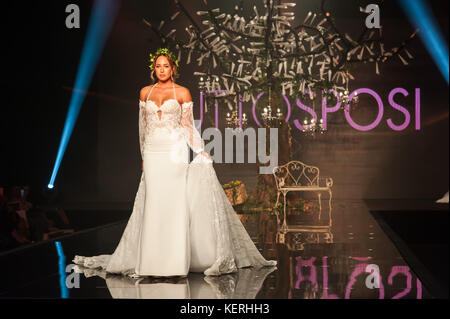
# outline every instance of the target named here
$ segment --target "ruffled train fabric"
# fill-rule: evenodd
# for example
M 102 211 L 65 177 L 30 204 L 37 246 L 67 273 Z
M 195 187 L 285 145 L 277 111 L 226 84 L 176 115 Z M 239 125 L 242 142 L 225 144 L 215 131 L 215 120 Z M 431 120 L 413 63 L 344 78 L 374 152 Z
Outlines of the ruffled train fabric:
M 265 267 L 257 269 L 252 267 L 244 268 L 240 268 L 237 272 L 220 276 L 204 276 L 200 273 L 196 273 L 190 274 L 188 278 L 132 278 L 128 276 L 118 276 L 108 275 L 105 270 L 87 268 L 78 265 L 73 269 L 78 273 L 83 274 L 87 278 L 95 276 L 103 278 L 110 293 L 112 298 L 117 299 L 255 299 L 262 288 L 263 284 L 268 276 L 277 269 L 274 267 Z
M 195 272 L 201 271 L 208 276 L 216 276 L 236 272 L 238 268 L 276 266 L 277 262 L 273 260 L 266 260 L 260 253 L 236 214 L 219 181 L 210 160 L 206 160 L 203 156 L 199 155 L 189 164 L 187 181 L 190 228 L 191 248 L 190 271 Z M 135 271 L 137 256 L 137 244 L 139 240 L 141 222 L 144 211 L 145 185 L 143 172 L 136 196 L 132 213 L 118 246 L 112 255 L 102 255 L 89 257 L 75 256 L 73 262 L 87 268 L 95 268 L 104 269 L 108 273 L 127 275 L 133 277 L 139 277 Z

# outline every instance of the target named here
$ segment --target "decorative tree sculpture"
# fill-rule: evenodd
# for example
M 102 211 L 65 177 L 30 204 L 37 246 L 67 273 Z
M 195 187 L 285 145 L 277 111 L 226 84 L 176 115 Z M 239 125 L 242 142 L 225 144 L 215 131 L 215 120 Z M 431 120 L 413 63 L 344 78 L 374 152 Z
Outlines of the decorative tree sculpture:
M 243 17 L 243 0 L 236 6 L 233 14 L 221 13 L 219 8 L 208 8 L 207 0 L 203 0 L 206 9 L 196 12 L 201 19 L 201 26 L 195 21 L 180 0 L 174 0 L 179 10 L 169 18 L 160 22 L 158 27 L 143 19 L 160 39 L 163 45 L 176 52 L 179 61 L 188 64 L 195 60 L 200 71 L 193 73 L 199 77 L 199 84 L 207 103 L 215 100 L 227 105 L 230 110 L 236 108 L 235 104 L 236 94 L 241 95 L 243 103 L 250 101 L 254 104 L 258 95 L 262 92 L 273 92 L 269 102 L 266 94 L 261 98 L 263 102 L 256 104 L 256 110 L 260 111 L 266 105 L 281 105 L 284 95 L 302 98 L 315 96 L 319 93 L 326 95 L 328 99 L 335 100 L 338 96 L 348 103 L 348 83 L 356 78 L 352 75 L 353 68 L 362 63 L 373 63 L 375 73 L 380 74 L 380 64 L 397 57 L 407 66 L 407 58 L 413 58 L 407 47 L 408 42 L 413 39 L 416 33 L 412 34 L 399 45 L 390 49 L 386 49 L 382 40 L 382 29 L 375 30 L 364 28 L 356 40 L 346 33 L 342 33 L 337 27 L 331 13 L 326 10 L 326 1 L 322 0 L 320 13 L 308 12 L 302 22 L 296 25 L 291 24 L 301 19 L 295 17 L 292 9 L 296 3 L 268 0 L 264 0 L 265 13 L 260 13 L 254 5 L 252 17 Z M 284 121 L 279 122 L 281 143 L 279 153 L 279 164 L 291 160 L 290 125 Z M 164 34 L 162 29 L 176 18 L 184 15 L 191 23 L 185 30 L 189 36 L 188 42 L 176 39 L 176 28 Z M 273 194 L 273 177 L 269 175 L 259 177 L 256 197 L 267 203 Z

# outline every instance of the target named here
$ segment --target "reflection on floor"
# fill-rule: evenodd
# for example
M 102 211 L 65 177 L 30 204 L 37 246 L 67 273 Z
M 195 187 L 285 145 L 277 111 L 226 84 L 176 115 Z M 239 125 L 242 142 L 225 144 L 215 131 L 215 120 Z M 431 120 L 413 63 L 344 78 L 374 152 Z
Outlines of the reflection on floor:
M 288 223 L 296 227 L 282 230 L 274 214 L 266 213 L 242 214 L 240 218 L 257 246 L 266 258 L 278 260 L 278 267 L 257 269 L 249 268 L 240 269 L 238 273 L 216 277 L 206 277 L 202 274 L 190 273 L 187 278 L 146 278 L 134 279 L 126 277 L 107 275 L 101 271 L 78 268 L 78 274 L 71 261 L 74 255 L 95 255 L 112 252 L 116 246 L 125 226 L 126 221 L 67 236 L 56 243 L 51 241 L 10 254 L 0 255 L 0 265 L 7 265 L 3 273 L 21 272 L 21 276 L 1 279 L 0 298 L 22 297 L 59 298 L 240 298 L 345 299 L 364 298 L 387 299 L 410 298 L 414 299 L 433 298 L 426 286 L 422 284 L 414 271 L 405 262 L 396 248 L 373 218 L 363 201 L 335 200 L 333 204 L 333 223 L 330 229 L 323 228 L 317 229 L 309 227 L 314 224 L 314 218 L 291 215 Z

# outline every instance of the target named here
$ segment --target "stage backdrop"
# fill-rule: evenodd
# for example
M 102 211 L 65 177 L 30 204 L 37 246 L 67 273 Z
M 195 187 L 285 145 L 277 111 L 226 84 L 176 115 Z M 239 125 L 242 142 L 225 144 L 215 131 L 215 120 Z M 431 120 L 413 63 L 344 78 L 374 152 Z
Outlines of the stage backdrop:
M 297 145 L 294 158 L 319 167 L 323 175 L 331 176 L 334 180 L 334 198 L 395 199 L 437 199 L 448 190 L 449 137 L 448 114 L 448 87 L 419 38 L 411 47 L 415 57 L 408 67 L 403 66 L 400 60 L 382 64 L 380 77 L 376 75 L 372 65 L 364 65 L 355 72 L 358 80 L 351 83 L 351 89 L 370 88 L 382 97 L 385 112 L 381 124 L 370 132 L 360 132 L 351 127 L 341 115 L 328 123 L 329 132 L 314 139 L 303 136 L 293 125 L 293 136 Z M 55 183 L 60 199 L 68 206 L 97 207 L 131 209 L 141 173 L 141 163 L 138 140 L 138 102 L 140 89 L 152 83 L 148 66 L 148 54 L 159 47 L 156 37 L 142 21 L 143 17 L 156 24 L 176 11 L 173 2 L 159 6 L 157 2 L 135 0 L 122 3 L 84 102 Z M 71 1 L 47 1 L 31 4 L 25 13 L 19 4 L 8 4 L 9 16 L 4 22 L 3 33 L 8 44 L 4 62 L 8 68 L 8 75 L 2 78 L 3 98 L 6 103 L 2 107 L 2 126 L 5 145 L 2 160 L 1 184 L 29 184 L 35 189 L 43 188 L 49 181 L 59 144 L 89 20 L 92 1 L 78 1 L 81 11 L 81 29 L 68 29 L 64 27 L 65 8 Z M 399 8 L 391 2 L 381 14 L 386 46 L 397 43 L 414 30 Z M 330 8 L 336 16 L 337 24 L 354 36 L 361 29 L 364 22 L 358 12 L 358 1 L 329 1 Z M 224 183 L 236 179 L 244 180 L 250 192 L 256 185 L 257 170 L 254 164 L 215 164 L 219 179 Z M 392 131 L 385 123 L 389 117 L 396 123 L 403 122 L 403 116 L 388 105 L 389 91 L 399 86 L 410 92 L 403 104 L 413 116 L 409 128 L 401 132 Z M 374 99 L 363 96 L 352 118 L 361 125 L 367 125 L 376 119 L 377 108 Z M 178 83 L 190 89 L 198 118 L 199 94 L 194 76 L 195 64 L 185 66 L 183 61 Z M 431 1 L 441 27 L 448 40 L 448 1 Z M 414 88 L 421 89 L 421 131 L 414 131 Z M 299 17 L 303 17 L 305 12 L 319 10 L 320 1 L 303 1 L 295 7 Z M 211 6 L 232 12 L 233 1 L 210 1 Z M 194 13 L 201 8 L 201 1 L 185 1 L 190 12 Z M 294 105 L 291 118 L 303 121 L 305 113 Z M 172 27 L 182 31 L 188 24 L 187 19 L 176 19 Z M 261 1 L 249 1 L 247 8 L 250 12 L 255 3 L 262 11 Z M 244 112 L 251 114 L 251 103 L 244 103 Z M 226 111 L 223 107 L 220 126 L 223 130 L 223 118 Z M 290 97 L 291 104 L 295 105 L 295 99 Z M 17 19 L 26 13 L 26 19 Z

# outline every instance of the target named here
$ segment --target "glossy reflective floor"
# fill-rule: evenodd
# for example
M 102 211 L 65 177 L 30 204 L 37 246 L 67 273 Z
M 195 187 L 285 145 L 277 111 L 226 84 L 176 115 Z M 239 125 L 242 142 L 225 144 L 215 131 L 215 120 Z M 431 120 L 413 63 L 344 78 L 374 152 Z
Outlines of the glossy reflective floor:
M 0 298 L 193 298 L 229 298 L 338 299 L 422 299 L 434 297 L 421 281 L 374 219 L 363 201 L 335 200 L 333 204 L 331 229 L 317 229 L 310 227 L 318 224 L 317 216 L 291 216 L 286 222 L 294 228 L 282 231 L 274 214 L 266 213 L 242 214 L 240 218 L 257 246 L 267 259 L 278 259 L 278 267 L 255 269 L 250 268 L 240 269 L 238 273 L 216 277 L 206 277 L 202 274 L 190 273 L 187 278 L 150 278 L 132 279 L 127 277 L 108 275 L 98 271 L 85 269 L 81 274 L 72 270 L 71 261 L 74 255 L 95 255 L 112 253 L 122 233 L 127 221 L 119 222 L 69 235 L 56 241 L 50 241 L 6 254 L 0 255 L 0 265 L 4 265 L 2 274 L 21 274 L 8 276 L 1 279 Z M 322 213 L 321 224 L 327 224 L 328 213 Z

